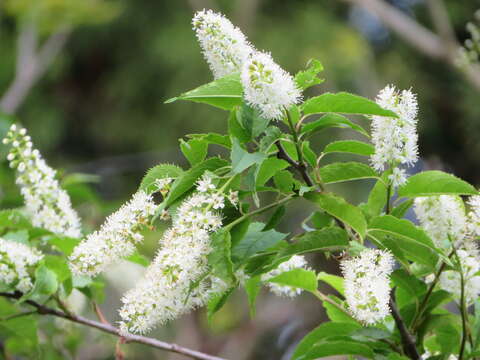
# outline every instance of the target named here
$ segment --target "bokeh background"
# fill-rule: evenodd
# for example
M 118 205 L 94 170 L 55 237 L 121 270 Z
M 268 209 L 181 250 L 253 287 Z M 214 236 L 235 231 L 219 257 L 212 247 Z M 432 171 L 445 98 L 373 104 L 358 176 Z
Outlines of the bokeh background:
M 389 30 L 377 17 L 363 8 L 340 0 L 103 0 L 0 0 L 0 97 L 8 92 L 14 80 L 19 44 L 33 23 L 38 49 L 53 36 L 59 35 L 64 44 L 42 75 L 34 82 L 21 103 L 11 112 L 27 127 L 34 142 L 51 165 L 61 170 L 64 181 L 89 229 L 93 229 L 134 192 L 147 168 L 161 162 L 187 164 L 178 148 L 178 139 L 186 134 L 226 130 L 226 113 L 199 104 L 183 103 L 164 104 L 165 100 L 211 80 L 212 76 L 202 56 L 190 24 L 193 12 L 206 8 L 222 11 L 243 31 L 257 48 L 269 51 L 280 65 L 292 73 L 304 68 L 309 59 L 316 58 L 323 62 L 325 82 L 310 91 L 310 95 L 331 91 L 348 91 L 372 98 L 387 84 L 394 84 L 401 88 L 412 88 L 418 95 L 420 108 L 419 125 L 421 161 L 419 167 L 441 169 L 454 173 L 475 185 L 480 184 L 480 93 L 464 75 L 446 62 L 432 59 L 411 46 Z M 294 301 L 276 298 L 264 293 L 259 300 L 256 319 L 250 319 L 244 293 L 239 290 L 212 322 L 208 324 L 204 311 L 200 310 L 156 331 L 153 336 L 231 359 L 286 360 L 296 341 L 325 318 L 319 302 L 305 295 Z M 62 324 L 70 342 L 59 339 L 58 346 L 66 359 L 112 359 L 115 338 Z M 143 268 L 127 263 L 123 263 L 106 274 L 105 302 L 100 306 L 111 321 L 118 320 L 116 312 L 121 294 L 138 280 Z M 465 25 L 480 6 L 477 0 L 449 0 L 444 2 L 457 39 L 462 42 L 468 37 Z M 6 208 L 22 205 L 2 149 L 0 175 L 1 207 Z M 389 4 L 430 29 L 433 25 L 426 4 L 421 0 L 389 0 Z M 127 345 L 123 349 L 128 359 L 184 359 L 179 356 L 151 350 L 143 346 Z M 300 207 L 291 212 L 281 226 L 282 231 L 296 233 L 306 210 Z M 353 134 L 343 131 L 330 131 L 314 138 L 313 145 L 318 150 L 334 137 L 352 138 Z M 364 201 L 364 191 L 372 183 L 363 183 L 345 192 L 352 201 Z M 322 257 L 311 258 L 315 268 L 338 272 L 338 264 Z M 141 252 L 151 258 L 159 235 L 151 235 Z M 89 315 L 93 315 L 80 296 L 77 300 L 79 309 Z M 2 115 L 1 132 L 10 119 L 7 115 Z M 43 336 L 61 336 L 52 330 Z M 76 355 L 70 355 L 70 349 L 76 349 Z

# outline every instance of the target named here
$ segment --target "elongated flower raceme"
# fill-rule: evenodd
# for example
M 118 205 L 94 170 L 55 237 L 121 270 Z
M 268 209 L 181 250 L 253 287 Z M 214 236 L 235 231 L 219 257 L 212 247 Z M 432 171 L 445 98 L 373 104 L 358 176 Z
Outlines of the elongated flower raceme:
M 236 27 L 224 16 L 211 10 L 204 10 L 196 13 L 192 21 L 193 29 L 201 46 L 205 57 L 213 73 L 215 79 L 217 79 L 236 72 L 240 72 L 242 66 L 253 50 L 251 45 L 249 44 L 241 30 Z
M 468 218 L 469 222 L 468 227 L 469 234 L 474 238 L 480 237 L 480 196 L 476 195 L 477 196 L 471 196 L 467 203 L 470 205 L 470 210 L 468 214 Z
M 307 263 L 304 257 L 298 255 L 294 255 L 288 260 L 282 263 L 275 269 L 263 275 L 262 276 L 262 281 L 267 281 L 272 278 L 286 272 L 299 268 L 308 269 Z M 302 289 L 294 287 L 288 286 L 283 285 L 275 283 L 267 283 L 270 290 L 277 296 L 293 298 L 302 293 Z
M 220 214 L 215 211 L 224 207 L 224 198 L 222 194 L 218 193 L 209 177 L 205 177 L 197 184 L 197 191 L 180 205 L 173 219 L 171 228 L 165 232 L 160 242 L 161 247 L 152 263 L 147 269 L 144 277 L 137 286 L 125 294 L 122 300 L 123 305 L 120 311 L 122 333 L 144 333 L 161 324 L 173 319 L 195 307 L 203 305 L 209 296 L 220 287 L 218 279 L 204 278 L 208 271 L 208 262 L 207 257 L 211 250 L 210 234 L 218 229 L 222 223 Z M 191 286 L 197 283 L 197 288 Z
M 381 106 L 396 113 L 399 118 L 376 116 L 372 116 L 372 141 L 375 147 L 375 152 L 371 157 L 372 166 L 378 171 L 382 171 L 388 167 L 392 168 L 393 173 L 389 176 L 394 186 L 402 185 L 406 180 L 407 176 L 404 168 L 399 166 L 412 166 L 418 159 L 418 136 L 416 130 L 418 107 L 416 96 L 409 90 L 398 91 L 392 86 L 386 86 L 378 95 L 376 101 Z
M 361 252 L 359 256 L 348 260 L 344 260 L 341 265 L 344 277 L 345 295 L 349 310 L 354 318 L 365 324 L 374 324 L 384 319 L 389 313 L 389 295 L 390 291 L 389 282 L 389 276 L 393 269 L 394 261 L 393 256 L 387 251 L 375 249 L 366 249 Z
M 73 273 L 83 275 L 94 276 L 103 271 L 109 266 L 132 254 L 135 250 L 135 246 L 143 240 L 141 232 L 148 224 L 155 212 L 155 205 L 151 196 L 143 191 L 139 191 L 133 195 L 131 200 L 125 204 L 117 211 L 108 217 L 99 230 L 91 234 L 76 247 L 70 257 L 70 267 Z
M 269 54 L 260 52 L 256 52 L 244 63 L 241 75 L 241 79 L 243 87 L 245 100 L 251 106 L 258 109 L 264 118 L 272 120 L 277 120 L 283 117 L 284 109 L 289 107 L 299 102 L 302 99 L 301 92 L 296 85 L 293 77 L 274 62 Z
M 56 171 L 49 167 L 41 156 L 38 150 L 31 148 L 33 147 L 30 136 L 26 135 L 26 130 L 13 124 L 2 143 L 11 145 L 11 150 L 7 157 L 11 167 L 16 169 L 17 173 L 16 183 L 19 185 L 22 194 L 25 200 L 26 209 L 34 226 L 41 227 L 58 234 L 74 237 L 81 237 L 81 229 L 80 220 L 76 212 L 73 210 L 70 199 L 66 191 L 61 188 L 57 180 L 55 179 Z
M 0 284 L 4 284 L 21 292 L 25 293 L 31 290 L 33 286 L 32 276 L 34 272 L 34 267 L 44 256 L 37 250 L 26 245 L 12 241 L 6 240 L 0 237 Z
M 414 208 L 415 213 L 422 227 L 434 242 L 437 247 L 444 249 L 450 249 L 452 245 L 463 241 L 466 235 L 467 223 L 467 219 L 463 202 L 460 197 L 451 195 L 438 195 L 440 196 L 418 197 L 415 199 Z

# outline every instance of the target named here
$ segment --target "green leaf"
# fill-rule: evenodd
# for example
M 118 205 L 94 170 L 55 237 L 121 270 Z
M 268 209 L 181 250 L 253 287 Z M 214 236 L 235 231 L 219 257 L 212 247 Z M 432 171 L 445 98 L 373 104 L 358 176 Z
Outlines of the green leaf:
M 289 193 L 293 190 L 294 184 L 294 179 L 292 173 L 286 170 L 281 170 L 283 171 L 280 171 L 274 175 L 274 183 L 277 188 L 282 192 L 285 193 Z
M 282 133 L 278 127 L 270 125 L 265 131 L 265 135 L 260 139 L 259 150 L 262 152 L 267 153 L 276 141 L 281 137 Z
M 297 268 L 280 274 L 267 280 L 267 282 L 271 282 L 281 284 L 281 285 L 304 289 L 310 292 L 315 292 L 317 289 L 317 280 L 315 272 L 301 268 Z
M 228 299 L 235 289 L 235 287 L 231 287 L 233 288 L 230 288 L 224 292 L 214 294 L 208 301 L 207 308 L 207 313 L 208 321 L 211 322 L 215 313 L 217 313 L 225 304 Z
M 435 268 L 438 261 L 438 255 L 432 241 L 425 232 L 426 231 L 416 227 L 411 221 L 400 219 L 390 215 L 376 217 L 370 221 L 367 235 L 380 242 L 385 247 L 391 249 L 394 254 L 400 249 L 407 258 L 425 265 Z
M 373 155 L 375 151 L 374 147 L 370 144 L 361 141 L 353 140 L 344 140 L 340 141 L 336 141 L 329 144 L 324 148 L 323 153 L 333 153 L 337 152 L 342 153 L 349 153 L 359 155 L 368 156 Z
M 261 275 L 257 275 L 249 278 L 248 279 L 245 283 L 245 290 L 247 294 L 249 306 L 250 314 L 251 317 L 254 317 L 256 312 L 256 300 L 259 293 L 261 289 Z
M 67 263 L 66 259 L 63 257 L 52 255 L 45 255 L 44 259 L 45 265 L 48 269 L 52 270 L 56 275 L 58 282 L 63 282 L 71 277 L 71 272 Z
M 348 235 L 345 230 L 338 227 L 328 227 L 320 230 L 311 231 L 306 233 L 302 236 L 297 238 L 295 242 L 290 244 L 279 253 L 277 257 L 280 258 L 289 257 L 293 255 L 316 251 L 334 251 L 343 249 L 348 246 Z
M 55 235 L 48 235 L 50 236 L 45 236 L 43 239 L 53 246 L 58 250 L 62 252 L 67 256 L 71 255 L 71 252 L 72 254 L 74 248 L 79 244 L 80 240 L 80 239 L 61 236 Z
M 22 299 L 31 299 L 36 300 L 41 302 L 45 301 L 48 297 L 56 292 L 58 287 L 58 281 L 56 273 L 48 268 L 46 265 L 41 265 L 36 268 L 35 274 L 35 281 L 33 289 L 29 293 L 25 295 Z
M 305 140 L 302 144 L 302 152 L 307 163 L 313 168 L 315 168 L 317 164 L 317 156 L 310 146 L 310 142 Z
M 412 197 L 438 195 L 444 194 L 457 195 L 477 195 L 478 193 L 474 187 L 466 182 L 450 174 L 440 171 L 433 170 L 435 171 L 427 171 L 419 173 L 410 177 L 405 184 L 398 189 L 398 196 Z
M 398 218 L 403 218 L 407 212 L 413 204 L 414 203 L 414 199 L 408 199 L 400 204 L 391 211 L 391 215 L 392 215 Z
M 242 172 L 251 166 L 255 164 L 261 164 L 266 157 L 266 155 L 258 152 L 256 153 L 249 153 L 241 147 L 237 139 L 233 137 L 233 144 L 231 154 L 232 167 L 232 171 L 235 175 Z
M 145 267 L 149 265 L 150 263 L 149 259 L 145 256 L 141 254 L 137 251 L 136 251 L 132 254 L 124 259 L 131 262 Z
M 274 212 L 265 226 L 264 231 L 272 229 L 274 229 L 282 219 L 286 212 L 286 207 L 283 205 L 279 206 L 278 206 Z
M 20 211 L 16 209 L 10 209 L 6 210 L 0 210 L 0 229 L 2 230 L 6 228 L 13 229 L 20 229 L 31 228 L 32 226 L 26 216 Z
M 344 279 L 341 277 L 324 272 L 320 272 L 317 276 L 317 279 L 326 283 L 336 290 L 339 294 L 344 295 Z
M 256 172 L 256 178 L 255 182 L 256 186 L 262 186 L 279 171 L 287 168 L 290 165 L 284 160 L 280 159 L 271 157 L 264 160 L 259 166 Z
M 317 343 L 330 337 L 335 336 L 349 336 L 362 327 L 358 324 L 346 322 L 328 322 L 320 325 L 305 336 L 300 342 L 297 346 L 292 356 L 291 360 L 298 360 L 304 355 Z
M 320 174 L 322 181 L 326 184 L 328 184 L 354 180 L 370 178 L 378 178 L 377 174 L 372 168 L 367 165 L 363 163 L 355 162 L 339 162 L 326 165 L 320 168 Z
M 208 263 L 213 275 L 223 280 L 228 284 L 233 284 L 235 281 L 235 277 L 233 271 L 233 264 L 231 258 L 231 237 L 229 232 L 222 229 L 211 235 L 211 242 L 212 250 L 208 256 Z
M 21 230 L 17 231 L 14 231 L 6 233 L 3 237 L 5 240 L 9 240 L 9 241 L 21 243 L 27 245 L 29 244 L 29 234 L 28 230 Z
M 319 96 L 308 99 L 303 105 L 303 110 L 304 114 L 327 113 L 342 113 L 349 114 L 372 115 L 386 116 L 393 117 L 398 117 L 395 113 L 389 110 L 384 109 L 375 102 L 363 97 L 344 92 L 334 94 L 332 93 L 325 93 Z
M 230 139 L 228 135 L 223 135 L 216 133 L 209 133 L 205 134 L 190 134 L 186 135 L 187 138 L 196 140 L 200 140 L 205 142 L 209 144 L 213 144 L 221 146 L 225 148 L 230 149 L 231 147 L 231 143 Z
M 241 240 L 232 247 L 232 259 L 236 264 L 243 263 L 252 256 L 262 251 L 264 251 L 276 245 L 288 235 L 274 230 L 262 231 L 264 227 L 263 223 L 256 222 L 251 224 L 250 224 L 247 232 Z
M 322 305 L 325 309 L 328 317 L 331 321 L 336 322 L 346 322 L 351 323 L 358 324 L 358 322 L 337 307 L 326 301 L 322 301 Z M 333 295 L 329 295 L 328 297 L 332 300 L 340 305 L 342 305 L 342 303 L 337 297 Z
M 156 191 L 155 180 L 169 177 L 174 178 L 178 178 L 183 174 L 183 170 L 179 167 L 175 165 L 169 164 L 159 164 L 148 170 L 142 181 L 140 185 L 139 190 L 143 190 L 149 193 Z
M 312 360 L 324 357 L 336 355 L 357 355 L 362 356 L 368 358 L 374 358 L 374 354 L 371 348 L 364 344 L 357 342 L 345 340 L 341 340 L 335 341 L 323 341 L 317 344 L 309 351 L 303 356 L 298 359 L 301 360 Z
M 182 152 L 186 158 L 189 162 L 191 166 L 193 166 L 203 161 L 207 155 L 208 149 L 208 142 L 201 140 L 193 139 L 186 142 L 182 139 L 180 139 L 180 147 Z
M 370 193 L 368 199 L 366 206 L 366 210 L 369 216 L 372 217 L 380 215 L 384 209 L 386 205 L 387 201 L 387 187 L 382 179 L 379 179 L 375 184 Z
M 25 316 L 13 318 L 6 321 L 0 321 L 0 333 L 6 333 L 8 337 L 7 341 L 11 340 L 15 340 L 15 347 L 10 344 L 5 344 L 6 346 L 5 352 L 19 354 L 26 354 L 37 349 L 38 345 L 38 327 L 36 317 L 32 315 Z
M 327 128 L 335 127 L 338 128 L 349 128 L 362 134 L 369 137 L 368 132 L 359 125 L 352 122 L 344 116 L 337 114 L 331 113 L 327 114 L 316 120 L 308 123 L 303 126 L 300 132 L 301 134 L 305 134 L 309 133 L 309 135 Z
M 325 80 L 318 78 L 318 74 L 324 70 L 323 66 L 319 60 L 312 59 L 308 61 L 306 70 L 300 71 L 295 75 L 295 82 L 299 88 L 303 90 L 307 89 L 312 86 L 322 83 Z
M 186 100 L 200 103 L 204 103 L 226 110 L 231 110 L 242 103 L 242 92 L 243 92 L 240 80 L 239 74 L 232 74 L 214 81 L 182 94 L 182 95 L 170 99 L 164 102 L 169 103 L 179 100 Z
M 248 133 L 250 138 L 255 138 L 264 132 L 267 127 L 269 123 L 269 120 L 262 117 L 257 109 L 251 107 L 243 103 L 242 106 L 238 108 L 236 116 L 237 116 L 237 119 L 241 125 Z
M 327 193 L 322 194 L 313 192 L 311 192 L 304 195 L 305 198 L 317 204 L 321 209 L 345 223 L 353 229 L 363 238 L 365 237 L 367 224 L 365 219 L 360 209 L 348 203 L 342 198 L 333 194 Z
M 164 202 L 168 206 L 170 205 L 179 198 L 192 188 L 197 180 L 202 176 L 205 171 L 213 171 L 224 166 L 228 165 L 228 162 L 222 159 L 215 157 L 206 160 L 201 163 L 196 165 L 189 170 L 182 173 L 171 186 L 170 192 L 168 194 Z

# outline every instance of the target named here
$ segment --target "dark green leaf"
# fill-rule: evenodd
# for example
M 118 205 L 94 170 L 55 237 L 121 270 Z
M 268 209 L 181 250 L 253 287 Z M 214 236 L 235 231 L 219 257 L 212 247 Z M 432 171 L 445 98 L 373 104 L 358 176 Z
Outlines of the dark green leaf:
M 211 236 L 211 242 L 212 250 L 208 256 L 208 260 L 209 266 L 213 275 L 223 280 L 228 284 L 234 284 L 235 278 L 233 271 L 233 264 L 231 258 L 231 237 L 229 232 L 224 230 L 219 230 Z
M 271 157 L 264 160 L 259 166 L 256 172 L 256 186 L 262 186 L 279 171 L 285 169 L 290 165 L 286 161 L 278 158 Z
M 304 114 L 325 113 L 341 113 L 350 114 L 373 115 L 396 117 L 398 116 L 394 112 L 382 108 L 375 102 L 363 97 L 344 92 L 334 94 L 332 93 L 325 93 L 319 96 L 308 99 L 303 105 L 303 110 Z
M 274 178 L 274 183 L 275 185 L 281 192 L 285 193 L 289 193 L 293 190 L 294 184 L 294 179 L 292 173 L 286 170 L 282 170 L 275 174 L 273 180 Z
M 262 251 L 264 251 L 274 246 L 284 239 L 287 235 L 274 230 L 262 231 L 265 225 L 257 222 L 250 225 L 246 234 L 232 249 L 232 258 L 235 263 L 242 263 L 252 256 Z
M 301 254 L 314 251 L 334 251 L 344 249 L 348 244 L 348 236 L 345 230 L 337 227 L 328 227 L 323 229 L 305 233 L 303 236 L 297 238 L 295 242 L 290 244 L 286 247 L 278 254 L 278 258 L 282 258 L 297 254 Z
M 328 322 L 320 325 L 305 336 L 300 342 L 297 346 L 292 356 L 291 360 L 296 360 L 300 359 L 304 355 L 317 343 L 330 337 L 335 336 L 349 336 L 357 330 L 361 328 L 361 325 L 347 322 Z
M 272 215 L 269 220 L 265 226 L 264 231 L 272 229 L 274 229 L 278 224 L 281 220 L 285 214 L 286 210 L 286 206 L 282 205 L 278 207 L 277 207 L 275 211 Z
M 269 120 L 262 117 L 257 109 L 251 107 L 245 104 L 241 104 L 243 105 L 237 109 L 237 119 L 241 125 L 247 132 L 250 138 L 255 138 L 264 132 L 267 127 L 269 123 Z
M 241 147 L 237 138 L 232 139 L 233 144 L 231 154 L 232 167 L 232 171 L 235 175 L 242 172 L 251 166 L 255 164 L 259 164 L 263 162 L 267 155 L 259 152 L 255 153 L 249 153 Z
M 327 193 L 322 194 L 311 192 L 306 194 L 305 193 L 305 198 L 315 203 L 326 212 L 344 222 L 353 229 L 363 238 L 366 233 L 366 229 L 367 225 L 364 217 L 360 209 L 348 203 L 342 198 L 333 194 Z
M 312 134 L 316 132 L 324 129 L 333 127 L 342 128 L 349 128 L 358 132 L 368 137 L 368 133 L 360 126 L 352 122 L 345 117 L 338 114 L 331 113 L 325 115 L 318 119 L 312 122 L 310 122 L 304 125 L 301 130 L 301 134 L 305 134 L 308 133 Z
M 457 195 L 474 195 L 478 194 L 477 190 L 471 185 L 453 175 L 439 171 L 425 171 L 412 176 L 406 181 L 408 182 L 398 189 L 398 195 L 408 197 L 426 196 L 446 194 Z
M 242 92 L 243 92 L 240 80 L 239 74 L 232 74 L 209 83 L 187 92 L 177 97 L 168 100 L 164 103 L 170 103 L 179 100 L 186 100 L 200 103 L 204 103 L 226 110 L 231 110 L 242 103 Z
M 320 174 L 322 181 L 326 184 L 342 182 L 346 181 L 370 178 L 376 178 L 378 177 L 375 171 L 367 165 L 363 163 L 355 162 L 339 162 L 326 165 L 320 168 Z
M 353 140 L 344 140 L 340 141 L 336 141 L 329 144 L 324 148 L 323 153 L 332 153 L 337 152 L 344 153 L 348 153 L 366 156 L 372 155 L 375 151 L 374 147 L 370 144 L 361 141 Z
M 176 180 L 172 185 L 167 197 L 164 202 L 168 206 L 170 205 L 179 198 L 192 188 L 197 180 L 203 175 L 205 171 L 213 171 L 224 166 L 228 165 L 228 162 L 222 159 L 214 157 L 208 159 L 186 171 L 179 177 Z

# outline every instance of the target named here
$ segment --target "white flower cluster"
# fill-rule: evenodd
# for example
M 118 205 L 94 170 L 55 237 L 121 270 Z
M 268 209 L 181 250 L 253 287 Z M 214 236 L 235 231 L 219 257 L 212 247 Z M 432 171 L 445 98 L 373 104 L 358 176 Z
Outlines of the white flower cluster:
M 57 180 L 55 179 L 56 171 L 49 167 L 41 156 L 37 149 L 31 149 L 33 147 L 30 136 L 26 135 L 26 129 L 17 127 L 14 123 L 11 127 L 2 143 L 11 145 L 11 150 L 7 157 L 11 167 L 17 169 L 17 174 L 16 183 L 20 186 L 21 192 L 25 200 L 26 209 L 30 216 L 33 225 L 44 228 L 55 233 L 73 237 L 81 237 L 81 229 L 80 220 L 76 212 L 73 210 L 70 199 L 66 191 L 61 188 Z
M 262 116 L 267 119 L 274 120 L 283 117 L 285 108 L 297 103 L 301 100 L 301 92 L 296 85 L 291 75 L 274 62 L 269 54 L 257 51 L 246 39 L 243 33 L 222 15 L 209 10 L 204 10 L 196 13 L 192 21 L 193 27 L 206 59 L 216 79 L 241 71 L 241 78 L 245 99 L 248 104 L 260 110 Z
M 418 160 L 418 147 L 417 143 L 418 137 L 416 130 L 418 107 L 416 96 L 409 90 L 404 90 L 399 92 L 392 86 L 386 86 L 378 95 L 376 101 L 380 106 L 396 113 L 399 118 L 378 116 L 372 116 L 372 141 L 375 147 L 375 152 L 371 157 L 372 166 L 378 171 L 382 171 L 387 167 L 391 167 L 393 172 L 390 178 L 394 186 L 399 186 L 406 182 L 407 175 L 404 169 L 399 168 L 399 166 L 411 166 Z
M 222 15 L 209 10 L 204 10 L 196 13 L 192 21 L 193 27 L 205 57 L 214 75 L 215 79 L 240 71 L 243 64 L 253 51 L 253 49 L 246 39 L 243 33 L 226 18 Z
M 44 256 L 37 250 L 26 245 L 12 241 L 6 240 L 0 237 L 0 282 L 21 292 L 25 293 L 31 290 L 33 286 L 32 275 L 34 271 L 34 267 Z
M 244 64 L 241 74 L 241 78 L 246 102 L 253 107 L 259 109 L 264 118 L 272 120 L 277 120 L 283 117 L 284 111 L 294 104 L 298 103 L 302 97 L 300 89 L 296 85 L 293 77 L 275 63 L 269 54 L 260 52 L 255 52 Z
M 261 279 L 265 282 L 272 278 L 281 274 L 295 269 L 300 268 L 308 269 L 307 262 L 303 256 L 295 255 L 288 260 L 282 263 L 275 269 L 263 275 Z M 268 286 L 269 288 L 275 295 L 280 296 L 293 298 L 302 293 L 302 289 L 294 287 L 281 285 L 276 283 L 270 283 L 269 281 Z
M 389 313 L 389 295 L 390 291 L 389 282 L 389 276 L 393 269 L 394 261 L 393 257 L 390 252 L 376 249 L 364 249 L 358 257 L 342 261 L 341 265 L 344 278 L 345 296 L 350 311 L 353 317 L 365 324 L 374 324 L 384 319 Z
M 434 242 L 436 246 L 443 249 L 447 249 L 451 248 L 452 244 L 463 240 L 466 234 L 467 219 L 463 202 L 461 198 L 457 196 L 447 195 L 438 195 L 440 196 L 416 197 L 414 204 L 414 211 L 422 227 Z
M 465 249 L 457 250 L 457 254 L 459 259 L 464 279 L 465 287 L 465 297 L 467 304 L 472 304 L 478 297 L 480 293 L 480 278 L 477 274 L 480 269 L 480 257 L 476 248 L 470 248 L 469 250 Z M 460 272 L 452 270 L 442 272 L 439 279 L 439 284 L 441 288 L 452 293 L 459 300 L 461 296 L 461 279 Z
M 222 281 L 205 276 L 208 272 L 208 262 L 207 257 L 211 250 L 210 234 L 220 228 L 222 223 L 220 215 L 214 210 L 224 208 L 224 196 L 217 191 L 210 176 L 204 176 L 197 184 L 197 191 L 180 205 L 173 219 L 171 228 L 165 232 L 160 243 L 161 247 L 152 263 L 148 268 L 144 277 L 136 287 L 126 293 L 122 300 L 123 306 L 120 310 L 122 333 L 145 333 L 160 323 L 164 323 L 196 307 L 204 304 L 212 293 L 222 288 Z M 192 290 L 192 285 L 197 284 L 197 288 Z
M 478 237 L 480 216 L 480 197 L 476 196 L 471 197 L 469 203 L 471 208 L 469 214 L 465 216 L 465 206 L 460 196 L 446 195 L 421 197 L 415 199 L 415 213 L 421 225 L 437 246 L 447 253 L 455 246 L 465 283 L 465 293 L 467 302 L 471 303 L 480 295 L 480 278 L 477 274 L 480 270 L 480 254 L 474 238 Z M 440 275 L 439 286 L 443 289 L 450 292 L 459 300 L 461 292 L 461 276 L 459 271 L 453 270 L 447 270 Z
M 132 254 L 135 250 L 135 246 L 143 240 L 143 236 L 140 232 L 147 226 L 152 216 L 154 215 L 156 206 L 151 196 L 143 191 L 139 191 L 133 195 L 131 200 L 125 204 L 117 211 L 108 217 L 99 230 L 87 236 L 87 238 L 77 245 L 69 259 L 71 271 L 75 274 L 94 276 L 105 270 L 105 268 Z

